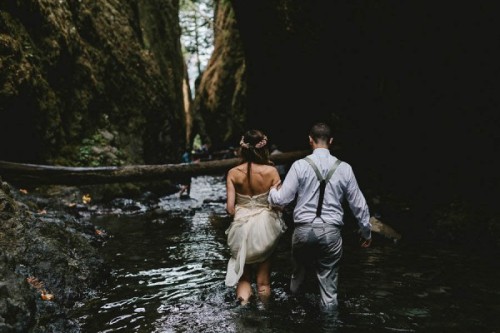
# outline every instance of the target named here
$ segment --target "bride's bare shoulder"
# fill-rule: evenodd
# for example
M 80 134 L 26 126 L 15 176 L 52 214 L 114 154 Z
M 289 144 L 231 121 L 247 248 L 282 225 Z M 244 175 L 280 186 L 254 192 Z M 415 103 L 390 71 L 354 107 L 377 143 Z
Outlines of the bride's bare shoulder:
M 247 169 L 246 163 L 245 163 L 232 167 L 229 171 L 229 173 L 241 172 L 246 173 L 246 167 Z
M 265 165 L 265 169 L 263 169 L 267 172 L 273 173 L 273 172 L 277 171 L 276 167 L 273 165 Z

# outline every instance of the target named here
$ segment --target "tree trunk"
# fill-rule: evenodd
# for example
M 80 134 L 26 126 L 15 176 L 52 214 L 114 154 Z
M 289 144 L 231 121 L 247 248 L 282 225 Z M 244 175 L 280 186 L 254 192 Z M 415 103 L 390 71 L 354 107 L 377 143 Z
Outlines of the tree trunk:
M 230 159 L 216 160 L 196 163 L 184 164 L 142 165 L 99 167 L 69 167 L 14 163 L 12 162 L 0 161 L 0 176 L 6 181 L 17 184 L 30 185 L 55 184 L 64 185 L 82 185 L 147 181 L 154 181 L 168 179 L 173 179 L 181 177 L 224 173 L 241 162 L 240 158 L 232 158 Z M 287 164 L 305 156 L 311 152 L 307 150 L 288 152 L 271 155 L 270 158 L 275 164 Z

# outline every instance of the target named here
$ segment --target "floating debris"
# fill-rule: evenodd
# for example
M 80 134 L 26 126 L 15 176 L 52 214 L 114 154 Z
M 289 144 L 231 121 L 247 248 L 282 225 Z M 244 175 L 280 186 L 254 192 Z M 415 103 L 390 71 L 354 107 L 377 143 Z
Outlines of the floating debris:
M 31 276 L 26 279 L 26 280 L 31 286 L 38 290 L 42 290 L 44 288 L 43 283 L 36 278 L 32 276 Z
M 89 204 L 91 201 L 91 196 L 89 194 L 85 194 L 84 196 L 83 194 L 82 200 L 84 204 Z
M 41 299 L 45 301 L 50 301 L 54 299 L 54 295 L 46 292 L 44 289 L 41 293 Z
M 99 236 L 106 236 L 106 232 L 102 230 L 98 229 L 95 229 L 95 234 Z
M 40 292 L 40 296 L 42 300 L 46 301 L 50 301 L 54 299 L 54 295 L 47 292 L 42 281 L 41 282 L 38 278 L 31 276 L 27 278 L 26 277 L 26 281 L 34 288 L 39 292 Z

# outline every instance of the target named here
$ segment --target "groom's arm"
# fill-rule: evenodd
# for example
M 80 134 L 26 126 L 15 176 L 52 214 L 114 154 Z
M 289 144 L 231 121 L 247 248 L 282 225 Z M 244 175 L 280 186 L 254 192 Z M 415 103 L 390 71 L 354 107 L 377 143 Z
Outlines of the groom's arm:
M 295 162 L 291 167 L 284 180 L 281 185 L 278 184 L 272 187 L 271 187 L 268 198 L 269 203 L 273 206 L 278 206 L 283 207 L 285 206 L 294 200 L 299 186 L 299 183 L 296 165 Z

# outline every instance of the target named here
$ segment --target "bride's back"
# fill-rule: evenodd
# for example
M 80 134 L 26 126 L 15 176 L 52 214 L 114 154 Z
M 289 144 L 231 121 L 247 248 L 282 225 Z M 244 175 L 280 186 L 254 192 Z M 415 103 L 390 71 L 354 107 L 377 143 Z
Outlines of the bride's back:
M 275 167 L 270 165 L 251 163 L 250 170 L 250 177 L 248 177 L 248 163 L 243 163 L 231 169 L 229 173 L 230 178 L 234 185 L 236 193 L 253 196 L 267 192 L 272 185 L 279 181 L 279 176 Z

